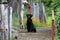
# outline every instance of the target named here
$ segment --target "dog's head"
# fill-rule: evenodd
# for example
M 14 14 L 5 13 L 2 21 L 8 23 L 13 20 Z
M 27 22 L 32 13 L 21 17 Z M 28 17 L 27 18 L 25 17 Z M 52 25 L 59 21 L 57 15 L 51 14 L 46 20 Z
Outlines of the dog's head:
M 27 19 L 31 19 L 32 18 L 32 14 L 27 14 L 26 17 L 27 15 Z

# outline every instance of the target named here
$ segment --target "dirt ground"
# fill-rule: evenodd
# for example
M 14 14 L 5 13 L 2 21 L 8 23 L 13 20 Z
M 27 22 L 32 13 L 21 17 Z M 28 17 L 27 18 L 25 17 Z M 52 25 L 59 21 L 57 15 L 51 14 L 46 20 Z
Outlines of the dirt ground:
M 28 33 L 26 30 L 22 29 L 18 30 L 20 31 L 15 30 L 15 34 L 13 35 L 17 36 L 17 39 L 14 40 L 52 40 L 52 38 L 51 33 L 52 35 L 51 28 L 49 27 L 45 27 L 47 28 L 37 28 L 37 32 L 35 33 Z

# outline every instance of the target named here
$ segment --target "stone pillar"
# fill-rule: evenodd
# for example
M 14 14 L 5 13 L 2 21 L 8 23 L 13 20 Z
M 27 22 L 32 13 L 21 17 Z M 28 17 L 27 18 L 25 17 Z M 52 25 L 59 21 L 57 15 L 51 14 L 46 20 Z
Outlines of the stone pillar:
M 6 9 L 5 8 L 4 4 L 1 5 L 1 11 L 2 9 L 1 13 L 2 11 L 2 26 L 4 33 L 4 40 L 8 40 L 8 21 L 7 16 L 8 18 L 7 13 L 6 11 L 8 10 Z
M 1 7 L 1 3 L 0 5 L 0 40 L 4 40 L 4 35 L 2 25 L 2 16 Z
M 8 31 L 9 29 L 8 36 L 8 40 L 12 40 L 12 11 L 13 11 L 12 7 L 8 7 Z
M 12 40 L 12 9 L 13 11 L 12 7 L 8 7 L 10 6 L 7 7 L 5 12 L 7 13 L 6 16 L 6 21 L 7 25 L 5 25 L 9 27 L 6 27 L 6 28 L 8 32 L 6 32 L 8 35 L 8 40 Z

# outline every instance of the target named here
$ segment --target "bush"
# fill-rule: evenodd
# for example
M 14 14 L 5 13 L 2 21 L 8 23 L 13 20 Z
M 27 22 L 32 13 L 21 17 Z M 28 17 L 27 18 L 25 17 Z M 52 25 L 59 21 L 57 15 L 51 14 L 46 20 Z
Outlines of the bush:
M 35 27 L 45 27 L 46 25 L 46 23 L 42 23 L 39 19 L 32 17 L 32 20 Z
M 51 16 L 47 18 L 46 21 L 48 26 L 51 26 L 52 24 L 52 17 Z

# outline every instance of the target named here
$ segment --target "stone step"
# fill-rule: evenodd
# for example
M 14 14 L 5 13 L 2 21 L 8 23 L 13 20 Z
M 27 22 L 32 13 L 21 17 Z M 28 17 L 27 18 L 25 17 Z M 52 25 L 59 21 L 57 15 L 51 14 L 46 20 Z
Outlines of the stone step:
M 21 33 L 18 35 L 20 35 L 18 39 L 23 40 L 51 40 L 51 35 L 48 33 Z
M 20 29 L 19 31 L 17 30 L 18 35 L 17 34 L 17 39 L 14 40 L 52 40 L 51 35 L 52 37 L 51 32 L 52 32 L 50 28 L 39 28 L 35 30 L 37 30 L 37 32 L 35 33 L 27 32 L 27 30 L 25 29 Z M 14 29 L 15 31 L 16 30 L 15 27 Z M 15 33 L 17 31 L 13 32 Z M 15 35 L 16 37 L 16 34 Z

